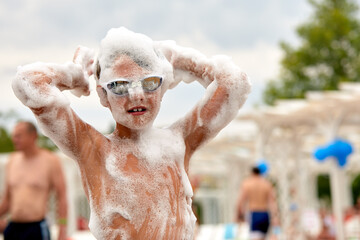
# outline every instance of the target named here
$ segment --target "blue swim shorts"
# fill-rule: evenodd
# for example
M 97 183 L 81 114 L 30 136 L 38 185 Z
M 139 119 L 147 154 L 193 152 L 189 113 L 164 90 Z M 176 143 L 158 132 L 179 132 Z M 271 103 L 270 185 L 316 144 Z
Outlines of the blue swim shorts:
M 261 233 L 265 235 L 268 231 L 270 223 L 270 217 L 268 212 L 264 211 L 255 211 L 250 213 L 250 231 L 253 232 L 257 232 Z
M 45 220 L 40 220 L 42 221 L 33 222 L 29 222 L 25 223 L 21 222 L 10 222 L 8 226 L 6 228 L 4 232 L 4 240 L 50 240 L 50 235 L 48 226 Z

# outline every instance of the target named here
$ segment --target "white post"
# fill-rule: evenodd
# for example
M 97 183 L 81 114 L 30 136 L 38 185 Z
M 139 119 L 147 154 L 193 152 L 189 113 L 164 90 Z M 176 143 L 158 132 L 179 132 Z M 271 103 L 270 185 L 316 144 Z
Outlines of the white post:
M 345 240 L 345 235 L 343 221 L 342 197 L 341 184 L 342 180 L 341 179 L 341 170 L 338 165 L 335 159 L 331 159 L 332 161 L 330 176 L 331 193 L 332 199 L 332 205 L 333 213 L 335 217 L 336 237 L 337 240 Z M 329 134 L 329 141 L 333 141 L 336 136 L 339 125 L 342 119 L 342 114 L 337 114 L 332 124 Z
M 279 171 L 278 176 L 278 185 L 281 190 L 280 189 L 279 205 L 281 206 L 280 217 L 281 221 L 282 231 L 280 239 L 286 239 L 288 234 L 287 231 L 289 228 L 289 199 L 289 188 L 287 175 L 287 171 L 284 171 L 288 168 L 284 165 L 284 169 Z M 279 165 L 278 164 L 278 169 L 281 169 Z M 286 160 L 282 163 L 286 164 Z
M 299 232 L 298 230 L 299 235 L 298 239 L 302 240 L 305 239 L 305 235 L 303 230 L 302 227 L 302 215 L 303 217 L 305 207 L 303 206 L 308 206 L 308 203 L 305 198 L 308 194 L 307 190 L 305 189 L 309 186 L 306 184 L 308 181 L 308 175 L 307 171 L 304 170 L 309 168 L 306 166 L 306 162 L 301 160 L 301 158 L 298 153 L 296 156 L 297 165 L 297 169 L 299 169 L 299 177 L 298 179 L 300 184 L 298 187 L 297 200 L 297 204 L 298 210 L 297 208 L 298 213 L 297 217 L 298 217 L 298 226 Z
M 254 160 L 256 161 L 263 158 L 264 156 L 264 144 L 265 134 L 263 128 L 258 123 L 259 132 L 256 141 L 256 145 L 255 158 Z
M 346 209 L 352 206 L 352 196 L 351 187 L 350 189 L 351 184 L 349 175 L 346 174 L 344 170 L 340 172 L 342 173 L 341 174 L 340 178 L 342 179 L 341 186 L 347 186 L 340 189 L 342 189 L 342 194 L 343 198 L 342 205 L 343 209 Z
M 341 174 L 340 170 L 335 161 L 334 160 L 332 165 L 331 172 L 331 180 L 330 178 L 331 188 L 332 204 L 333 212 L 335 217 L 336 235 L 336 239 L 339 240 L 344 240 L 345 238 L 344 226 L 343 224 L 342 193 L 340 184 L 341 182 Z

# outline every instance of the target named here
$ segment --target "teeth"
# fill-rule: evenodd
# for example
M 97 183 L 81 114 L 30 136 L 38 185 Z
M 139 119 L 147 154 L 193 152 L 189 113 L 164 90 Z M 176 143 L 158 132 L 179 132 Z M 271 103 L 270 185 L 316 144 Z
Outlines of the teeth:
M 135 108 L 131 111 L 136 112 L 140 112 L 144 110 L 141 108 Z

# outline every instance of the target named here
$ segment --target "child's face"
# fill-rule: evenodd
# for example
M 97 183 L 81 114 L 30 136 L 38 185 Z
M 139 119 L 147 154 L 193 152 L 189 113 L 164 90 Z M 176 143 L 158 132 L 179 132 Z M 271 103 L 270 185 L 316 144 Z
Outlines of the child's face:
M 115 94 L 108 89 L 104 89 L 107 91 L 107 99 L 109 103 L 109 107 L 116 122 L 131 129 L 143 129 L 151 126 L 157 115 L 160 109 L 162 95 L 161 94 L 161 86 L 154 91 L 149 92 L 145 92 L 139 83 L 139 81 L 150 75 L 156 75 L 156 74 L 142 68 L 138 65 L 129 57 L 125 55 L 122 55 L 115 59 L 113 66 L 105 70 L 101 78 L 100 83 L 106 83 L 116 79 L 125 79 L 132 82 L 132 86 L 125 95 L 119 95 Z

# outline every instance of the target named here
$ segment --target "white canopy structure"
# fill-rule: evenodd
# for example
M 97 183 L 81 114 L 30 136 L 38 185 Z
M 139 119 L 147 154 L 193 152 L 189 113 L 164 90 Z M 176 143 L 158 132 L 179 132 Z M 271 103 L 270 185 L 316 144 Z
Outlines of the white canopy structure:
M 306 233 L 302 227 L 301 218 L 308 208 L 317 208 L 319 205 L 316 194 L 316 178 L 318 174 L 330 174 L 333 212 L 335 219 L 343 219 L 343 210 L 351 205 L 351 194 L 350 187 L 351 177 L 360 173 L 360 156 L 357 151 L 360 145 L 360 85 L 347 83 L 341 86 L 341 91 L 317 92 L 309 92 L 305 100 L 295 100 L 279 101 L 276 106 L 253 110 L 243 114 L 214 140 L 201 149 L 192 159 L 191 174 L 206 174 L 218 177 L 223 182 L 212 195 L 219 198 L 221 210 L 224 214 L 220 220 L 231 222 L 235 216 L 235 203 L 240 182 L 247 174 L 251 165 L 261 159 L 266 159 L 270 166 L 269 177 L 277 185 L 282 228 L 283 239 L 303 239 Z M 336 161 L 326 160 L 322 164 L 314 160 L 313 153 L 316 148 L 332 141 L 336 136 L 348 141 L 353 145 L 354 153 L 348 158 L 348 163 L 344 168 L 340 168 Z M 344 225 L 342 221 L 336 221 L 336 236 L 338 240 L 345 239 Z M 204 201 L 212 190 L 200 187 L 194 198 Z

